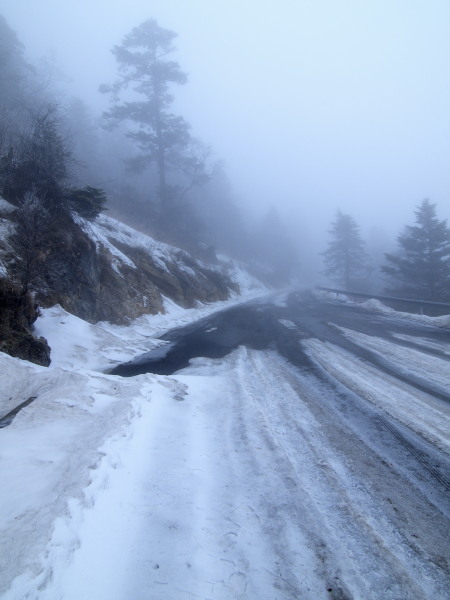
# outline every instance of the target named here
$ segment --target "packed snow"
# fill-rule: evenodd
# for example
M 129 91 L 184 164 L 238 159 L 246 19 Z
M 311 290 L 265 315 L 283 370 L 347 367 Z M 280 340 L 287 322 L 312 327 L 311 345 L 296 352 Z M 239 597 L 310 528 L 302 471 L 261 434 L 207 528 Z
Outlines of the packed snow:
M 315 295 L 319 298 L 324 298 L 348 304 L 353 304 L 372 312 L 375 312 L 386 315 L 394 316 L 398 318 L 402 317 L 415 322 L 436 327 L 450 328 L 450 314 L 437 317 L 433 317 L 425 315 L 412 313 L 408 313 L 397 311 L 387 306 L 377 299 L 370 299 L 358 302 L 351 300 L 343 293 L 328 292 L 320 290 L 315 290 Z
M 46 337 L 52 349 L 52 364 L 48 369 L 0 354 L 1 417 L 28 398 L 37 398 L 0 431 L 0 462 L 3 490 L 0 500 L 1 599 L 7 600 L 107 600 L 256 599 L 260 600 L 369 598 L 439 600 L 447 597 L 449 579 L 442 566 L 447 549 L 434 534 L 449 524 L 424 495 L 402 479 L 387 459 L 380 465 L 372 446 L 353 434 L 355 414 L 340 413 L 332 405 L 329 389 L 307 372 L 301 373 L 271 351 L 259 352 L 240 348 L 221 360 L 196 358 L 189 367 L 169 377 L 147 374 L 126 379 L 106 374 L 110 368 L 162 344 L 154 338 L 172 327 L 186 324 L 243 299 L 237 299 L 186 311 L 167 301 L 165 315 L 142 316 L 127 327 L 107 323 L 87 324 L 57 306 L 42 311 L 35 332 Z M 445 433 L 450 417 L 447 406 L 388 378 L 326 343 L 311 339 L 301 341 L 325 371 L 412 430 L 426 413 L 421 433 L 446 452 L 450 452 Z M 448 376 L 443 360 L 429 358 L 425 365 L 413 351 L 404 358 L 390 344 L 346 330 L 345 335 L 405 367 L 412 358 L 414 370 L 431 371 L 438 386 L 445 386 Z M 405 517 L 415 523 L 411 535 L 402 533 Z M 277 294 L 272 301 L 283 307 L 286 295 Z M 292 330 L 291 320 L 282 324 Z
M 450 454 L 450 407 L 449 403 L 419 391 L 391 376 L 362 361 L 348 352 L 328 343 L 313 339 L 304 342 L 315 359 L 340 382 L 389 414 Z M 364 340 L 367 345 L 372 344 L 381 355 L 399 365 L 403 373 L 420 373 L 424 381 L 430 371 L 430 379 L 435 379 L 443 390 L 450 390 L 450 372 L 448 362 L 409 349 L 399 348 L 380 339 L 373 338 Z M 361 343 L 361 339 L 370 337 L 356 332 L 346 332 L 347 336 Z M 414 358 L 413 362 L 409 363 L 407 358 Z

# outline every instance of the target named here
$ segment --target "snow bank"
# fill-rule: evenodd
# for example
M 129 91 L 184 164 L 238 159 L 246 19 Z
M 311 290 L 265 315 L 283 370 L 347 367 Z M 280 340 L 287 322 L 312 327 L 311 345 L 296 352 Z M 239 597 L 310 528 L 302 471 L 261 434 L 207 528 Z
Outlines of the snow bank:
M 0 212 L 6 213 L 10 213 L 17 209 L 16 208 L 16 207 L 11 204 L 12 203 L 7 202 L 4 198 L 0 196 Z
M 86 371 L 71 371 L 56 367 L 48 369 L 0 354 L 1 389 L 0 404 L 3 415 L 13 406 L 33 396 L 35 401 L 19 412 L 10 425 L 1 430 L 0 443 L 0 469 L 2 473 L 2 487 L 8 493 L 2 493 L 0 499 L 0 553 L 2 557 L 2 577 L 0 585 L 0 594 L 4 593 L 15 577 L 25 572 L 34 580 L 34 590 L 51 575 L 51 565 L 43 566 L 47 545 L 59 519 L 68 519 L 69 503 L 74 500 L 83 501 L 83 488 L 88 486 L 92 470 L 96 469 L 102 456 L 100 447 L 112 434 L 128 435 L 129 425 L 138 412 L 139 402 L 145 402 L 150 396 L 151 376 L 127 380 Z M 24 588 L 20 587 L 5 598 L 25 598 Z M 66 538 L 62 542 L 69 552 L 76 546 L 76 540 Z
M 344 294 L 339 294 L 330 292 L 318 291 L 316 289 L 315 293 L 318 297 L 346 303 L 360 307 L 378 313 L 403 318 L 424 324 L 444 328 L 450 328 L 450 315 L 446 315 L 435 317 L 397 311 L 383 304 L 380 300 L 374 299 L 369 299 L 362 302 L 356 302 L 351 300 Z
M 325 370 L 349 389 L 387 413 L 450 455 L 450 444 L 448 423 L 450 418 L 450 407 L 447 402 L 420 391 L 396 378 L 383 372 L 346 351 L 330 343 L 311 338 L 301 341 L 311 355 Z M 427 367 L 430 371 L 429 378 L 434 383 L 436 388 L 448 389 L 450 382 L 448 362 L 431 356 L 427 358 L 424 354 L 410 349 L 396 347 L 387 341 L 346 330 L 346 336 L 365 347 L 369 347 L 399 367 L 400 371 L 406 375 L 417 372 L 422 379 L 428 378 Z
M 154 409 L 145 408 L 157 398 L 162 411 L 165 403 L 182 399 L 185 386 L 167 377 L 144 375 L 127 379 L 105 374 L 101 372 L 159 345 L 155 337 L 170 327 L 184 325 L 220 309 L 242 301 L 242 297 L 185 311 L 169 300 L 165 301 L 166 314 L 142 316 L 128 326 L 118 326 L 107 323 L 89 324 L 57 306 L 43 310 L 35 325 L 36 334 L 47 338 L 52 349 L 52 363 L 48 369 L 0 353 L 0 418 L 29 398 L 36 399 L 19 412 L 10 425 L 0 430 L 0 465 L 3 489 L 8 491 L 0 495 L 0 554 L 3 560 L 0 595 L 3 599 L 46 598 L 43 591 L 37 595 L 36 590 L 47 587 L 55 568 L 65 569 L 80 541 L 78 530 L 86 515 L 85 509 L 94 504 L 102 488 L 106 487 L 124 453 L 134 452 L 131 442 L 137 428 L 141 427 L 148 443 L 148 431 Z M 87 557 L 95 565 L 95 555 Z M 143 425 L 142 416 L 146 411 L 147 419 Z M 130 458 L 132 464 L 137 458 L 137 454 Z M 104 523 L 114 520 L 111 514 Z
M 1 600 L 125 600 L 160 600 L 196 597 L 229 600 L 237 598 L 326 600 L 332 586 L 340 598 L 340 581 L 352 588 L 346 597 L 374 597 L 399 598 L 404 590 L 427 590 L 414 597 L 444 598 L 432 581 L 437 568 L 401 539 L 403 523 L 372 500 L 371 480 L 359 479 L 354 465 L 361 461 L 363 474 L 373 467 L 344 428 L 342 439 L 349 455 L 339 456 L 335 441 L 343 425 L 331 412 L 324 426 L 320 418 L 330 390 L 324 389 L 318 399 L 310 374 L 294 371 L 273 353 L 239 350 L 220 360 L 195 359 L 189 368 L 170 378 L 148 374 L 125 379 L 100 372 L 159 344 L 154 338 L 170 327 L 184 325 L 243 299 L 235 299 L 186 311 L 166 299 L 166 314 L 139 317 L 128 326 L 86 323 L 57 306 L 42 311 L 35 332 L 48 338 L 54 357 L 49 369 L 0 354 L 0 407 L 4 414 L 31 396 L 37 399 L 18 414 L 10 426 L 0 430 L 0 466 L 4 491 L 0 496 L 0 555 L 2 559 Z M 312 339 L 303 342 L 322 365 L 338 379 L 413 428 L 425 406 L 427 415 L 423 426 L 430 438 L 447 447 L 438 407 L 400 383 L 387 381 L 387 377 L 331 345 Z M 344 333 L 401 363 L 403 357 L 377 339 L 356 338 L 348 329 Z M 388 466 L 383 462 L 382 478 L 376 481 L 383 499 L 392 492 L 384 479 Z M 430 360 L 438 385 L 443 385 L 443 363 Z M 286 302 L 286 291 L 268 295 L 279 306 Z M 293 322 L 282 320 L 289 329 Z
M 450 328 L 450 315 L 446 315 L 435 317 L 410 313 L 400 312 L 388 307 L 378 300 L 374 299 L 370 299 L 362 303 L 358 303 L 358 306 L 383 314 L 406 318 L 423 324 L 446 328 Z

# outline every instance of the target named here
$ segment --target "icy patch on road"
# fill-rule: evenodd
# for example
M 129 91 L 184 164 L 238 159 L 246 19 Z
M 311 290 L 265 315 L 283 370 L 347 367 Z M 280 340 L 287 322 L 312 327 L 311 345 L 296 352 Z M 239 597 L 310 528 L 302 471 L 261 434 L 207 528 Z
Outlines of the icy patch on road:
M 440 343 L 436 341 L 427 338 L 423 338 L 411 336 L 405 334 L 393 333 L 393 337 L 408 342 L 421 346 L 425 349 L 429 349 L 436 350 L 450 356 L 450 349 L 449 344 L 444 342 Z
M 384 361 L 388 361 L 395 366 L 398 371 L 403 375 L 410 378 L 421 379 L 424 384 L 433 383 L 435 388 L 439 390 L 443 395 L 448 394 L 450 390 L 450 366 L 449 361 L 428 354 L 415 349 L 397 345 L 386 340 L 361 333 L 334 325 L 337 329 L 343 332 L 346 338 L 351 340 L 363 348 L 372 350 L 378 354 Z
M 243 296 L 235 296 L 230 300 L 208 304 L 200 304 L 196 308 L 184 309 L 169 299 L 164 298 L 165 314 L 143 315 L 127 325 L 115 325 L 108 322 L 89 323 L 69 313 L 58 305 L 45 309 L 40 309 L 41 314 L 34 326 L 34 334 L 46 338 L 51 348 L 51 368 L 57 367 L 67 369 L 85 369 L 103 372 L 162 346 L 163 342 L 156 339 L 169 329 L 187 325 L 219 311 L 252 299 L 261 297 L 261 290 L 250 292 Z
M 292 321 L 284 319 L 279 319 L 278 322 L 287 328 L 293 330 L 297 330 L 298 328 L 298 326 Z
M 360 396 L 392 416 L 426 439 L 430 441 L 446 452 L 450 454 L 450 406 L 447 402 L 437 399 L 410 386 L 384 373 L 344 350 L 332 344 L 314 339 L 302 340 L 303 345 L 308 349 L 312 357 L 329 373 L 348 388 L 352 390 Z M 444 371 L 441 375 L 443 379 L 449 371 Z M 444 365 L 448 370 L 448 364 Z

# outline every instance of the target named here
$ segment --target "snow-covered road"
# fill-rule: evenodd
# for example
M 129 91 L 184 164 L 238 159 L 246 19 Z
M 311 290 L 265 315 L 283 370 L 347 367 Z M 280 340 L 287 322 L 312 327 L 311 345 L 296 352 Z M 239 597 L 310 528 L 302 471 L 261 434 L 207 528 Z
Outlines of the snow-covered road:
M 255 350 L 241 346 L 220 359 L 194 358 L 189 366 L 171 376 L 145 374 L 127 379 L 87 370 L 84 362 L 95 356 L 99 367 L 130 356 L 132 345 L 142 345 L 145 327 L 124 330 L 87 326 L 75 345 L 58 337 L 58 319 L 71 328 L 74 318 L 54 311 L 43 318 L 42 330 L 54 329 L 54 343 L 60 343 L 60 363 L 49 370 L 6 358 L 22 382 L 21 396 L 38 395 L 38 400 L 19 413 L 10 426 L 0 431 L 0 463 L 7 485 L 2 500 L 2 599 L 92 600 L 275 599 L 446 599 L 450 588 L 449 403 L 403 380 L 409 370 L 423 382 L 444 393 L 450 386 L 446 343 L 413 335 L 414 348 L 406 348 L 404 339 L 379 337 L 346 327 L 333 329 L 350 342 L 376 354 L 405 376 L 399 379 L 333 342 L 304 335 L 295 321 L 285 318 L 281 324 L 291 335 L 300 334 L 302 351 L 308 360 L 302 369 L 294 366 L 273 349 Z

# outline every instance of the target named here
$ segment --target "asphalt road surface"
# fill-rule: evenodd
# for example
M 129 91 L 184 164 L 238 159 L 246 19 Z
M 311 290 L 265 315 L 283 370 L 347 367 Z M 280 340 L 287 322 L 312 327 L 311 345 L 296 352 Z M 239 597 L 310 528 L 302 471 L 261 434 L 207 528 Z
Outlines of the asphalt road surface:
M 186 327 L 178 328 L 167 333 L 159 338 L 168 344 L 114 369 L 111 373 L 123 376 L 131 376 L 148 372 L 167 375 L 186 367 L 191 359 L 199 356 L 213 358 L 222 357 L 241 345 L 260 350 L 274 348 L 294 365 L 303 368 L 313 368 L 314 364 L 303 350 L 299 340 L 312 338 L 333 343 L 374 364 L 379 368 L 390 372 L 403 379 L 402 374 L 377 358 L 375 354 L 348 339 L 339 331 L 338 327 L 348 328 L 367 335 L 385 339 L 406 347 L 423 349 L 423 344 L 417 344 L 413 338 L 427 339 L 437 344 L 425 349 L 427 353 L 449 360 L 449 355 L 445 353 L 445 346 L 450 347 L 450 333 L 448 329 L 440 329 L 393 317 L 369 312 L 354 305 L 336 302 L 320 301 L 308 292 L 289 294 L 287 301 L 278 304 L 271 301 L 255 301 L 222 311 Z M 450 391 L 427 390 L 450 402 Z M 407 336 L 413 339 L 405 340 L 395 336 Z M 292 323 L 292 327 L 287 327 L 282 321 Z M 415 385 L 422 385 L 409 381 Z

